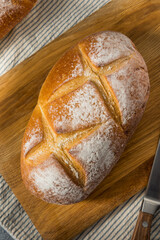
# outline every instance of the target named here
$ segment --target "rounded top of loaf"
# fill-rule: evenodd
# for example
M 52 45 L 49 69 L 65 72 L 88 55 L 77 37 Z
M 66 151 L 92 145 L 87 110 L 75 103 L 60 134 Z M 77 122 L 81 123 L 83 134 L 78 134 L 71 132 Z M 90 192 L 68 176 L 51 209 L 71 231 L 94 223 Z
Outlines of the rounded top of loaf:
M 75 203 L 86 198 L 104 178 L 107 175 L 118 160 L 125 147 L 128 140 L 131 136 L 141 118 L 144 111 L 149 94 L 149 79 L 146 65 L 142 57 L 129 38 L 122 34 L 117 32 L 106 31 L 94 34 L 83 39 L 78 44 L 67 51 L 52 68 L 45 81 L 41 89 L 37 105 L 34 110 L 25 132 L 22 145 L 21 163 L 22 177 L 27 188 L 35 195 L 44 200 L 52 203 L 65 204 Z
M 4 37 L 5 35 L 9 33 L 10 30 L 26 16 L 33 7 L 37 0 L 1 0 L 0 3 L 0 39 Z

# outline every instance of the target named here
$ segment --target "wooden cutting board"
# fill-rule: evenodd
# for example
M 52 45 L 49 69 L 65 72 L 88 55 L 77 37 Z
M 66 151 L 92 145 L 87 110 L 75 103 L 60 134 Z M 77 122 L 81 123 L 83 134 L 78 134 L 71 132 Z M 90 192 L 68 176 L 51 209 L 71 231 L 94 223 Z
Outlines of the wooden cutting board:
M 0 172 L 4 177 L 41 234 L 45 240 L 57 240 L 70 239 L 92 224 L 104 215 L 126 200 L 146 186 L 157 144 L 159 135 L 160 119 L 160 80 L 159 76 L 160 66 L 160 4 L 159 0 L 112 0 L 111 2 L 89 17 L 75 26 L 60 37 L 14 68 L 0 78 L 0 149 Z M 151 84 L 151 92 L 148 104 L 143 118 L 120 160 L 111 173 L 99 186 L 91 195 L 88 199 L 80 203 L 74 205 L 64 206 L 51 205 L 39 200 L 30 194 L 25 188 L 22 182 L 20 172 L 20 149 L 23 133 L 32 111 L 37 101 L 39 90 L 49 71 L 53 65 L 64 51 L 77 42 L 86 35 L 103 30 L 113 30 L 122 32 L 132 39 L 143 56 L 147 64 L 149 72 Z

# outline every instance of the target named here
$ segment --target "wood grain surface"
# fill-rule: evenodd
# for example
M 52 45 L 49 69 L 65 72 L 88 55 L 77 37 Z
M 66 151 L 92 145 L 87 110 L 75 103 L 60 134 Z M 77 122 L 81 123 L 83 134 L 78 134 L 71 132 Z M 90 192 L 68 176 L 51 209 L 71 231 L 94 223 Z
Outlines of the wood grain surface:
M 141 189 L 146 186 L 157 144 L 159 135 L 160 119 L 160 81 L 159 77 L 160 61 L 160 0 L 112 0 L 112 1 L 58 38 L 29 58 L 1 77 L 0 78 L 0 165 L 0 172 L 4 177 L 39 231 L 45 240 L 57 240 L 70 239 L 92 224 L 104 215 L 129 198 Z M 78 42 L 82 38 L 92 33 L 104 30 L 110 30 L 119 31 L 131 38 L 144 58 L 147 64 L 149 72 L 151 84 L 151 93 L 144 116 L 128 145 L 120 160 L 111 173 L 85 201 L 73 205 L 65 206 L 60 206 L 49 204 L 37 199 L 28 192 L 23 185 L 20 173 L 20 154 L 21 142 L 26 124 L 37 101 L 39 90 L 49 71 L 53 65 L 65 50 Z
M 147 213 L 140 211 L 139 214 L 136 225 L 134 230 L 133 235 L 131 240 L 150 240 L 150 233 L 151 227 L 153 216 L 152 214 Z

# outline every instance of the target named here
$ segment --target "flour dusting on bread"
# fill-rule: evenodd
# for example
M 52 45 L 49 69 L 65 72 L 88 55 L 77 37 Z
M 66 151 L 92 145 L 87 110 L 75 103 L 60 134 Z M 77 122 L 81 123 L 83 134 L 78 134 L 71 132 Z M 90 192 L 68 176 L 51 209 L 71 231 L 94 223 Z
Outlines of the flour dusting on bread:
M 49 118 L 52 118 L 51 124 L 53 124 L 53 128 L 58 132 L 62 133 L 69 132 L 90 127 L 95 125 L 96 124 L 104 122 L 111 117 L 110 116 L 110 115 L 105 104 L 103 99 L 95 86 L 93 82 L 88 82 L 83 85 L 83 86 L 63 97 L 52 102 L 48 108 Z
M 148 74 L 143 68 L 145 67 L 144 64 L 141 66 L 139 66 L 137 60 L 133 58 L 133 59 L 129 60 L 128 63 L 117 71 L 108 76 L 107 75 L 107 79 L 114 92 L 117 99 L 119 103 L 120 110 L 122 115 L 122 124 L 124 125 L 130 123 L 127 121 L 131 121 L 131 125 L 133 122 L 136 114 L 138 114 L 141 110 L 143 105 L 143 101 L 146 97 L 148 93 L 148 89 L 149 79 L 146 81 Z M 137 81 L 137 80 L 141 80 L 142 81 Z
M 5 18 L 6 17 L 6 13 L 9 13 L 14 12 L 19 8 L 21 8 L 21 6 L 16 4 L 13 4 L 11 0 L 1 0 L 0 3 L 0 21 L 2 21 L 1 17 Z
M 95 182 L 102 180 L 101 176 L 105 176 L 102 174 L 105 172 L 109 172 L 111 169 L 111 167 L 115 162 L 117 158 L 117 154 L 120 154 L 124 147 L 124 141 L 125 137 L 123 132 L 122 131 L 115 123 L 113 120 L 109 120 L 107 123 L 103 124 L 95 131 L 87 137 L 81 140 L 74 146 L 70 149 L 68 149 L 69 154 L 78 161 L 80 162 L 80 163 L 83 167 L 86 173 L 86 175 L 87 183 L 86 181 L 87 189 L 89 185 L 89 188 Z
M 26 133 L 25 138 L 25 142 L 23 146 L 25 156 L 32 148 L 43 140 L 43 131 L 41 127 L 41 125 L 39 119 L 37 119 L 33 118 L 32 121 L 34 122 L 34 126 L 30 127 L 28 127 L 28 131 Z
M 89 57 L 92 63 L 97 66 L 102 66 L 102 67 L 118 59 L 123 57 L 128 56 L 134 51 L 134 48 L 129 38 L 128 38 L 122 34 L 114 32 L 101 32 L 103 33 L 96 34 L 91 37 L 89 44 L 88 41 L 84 47 L 84 50 Z
M 29 178 L 33 181 L 35 188 L 36 186 L 37 191 L 43 193 L 45 200 L 45 195 L 50 196 L 52 198 L 48 201 L 53 203 L 57 202 L 61 203 L 62 199 L 66 197 L 66 205 L 68 199 L 72 199 L 73 202 L 75 198 L 77 201 L 81 199 L 83 194 L 83 190 L 72 182 L 68 175 L 67 175 L 62 167 L 58 162 L 52 154 L 46 161 L 37 167 L 34 168 L 31 172 Z
M 109 31 L 97 33 L 87 37 L 74 47 L 64 54 L 51 70 L 42 88 L 37 106 L 34 111 L 25 133 L 22 148 L 22 159 L 21 163 L 23 179 L 26 186 L 30 191 L 38 197 L 48 202 L 60 204 L 71 204 L 85 199 L 109 173 L 120 157 L 128 141 L 141 118 L 149 96 L 149 79 L 145 62 L 134 46 L 130 39 L 120 33 L 112 32 Z M 30 151 L 27 156 L 25 154 Z M 41 113 L 43 117 L 41 120 Z
M 79 62 L 78 60 L 77 62 L 73 64 L 72 62 L 71 66 L 72 70 L 70 72 L 68 76 L 65 80 L 65 82 L 66 82 L 75 78 L 79 76 L 82 76 L 83 74 L 83 66 L 79 59 L 78 58 Z M 74 63 L 74 60 L 73 61 Z

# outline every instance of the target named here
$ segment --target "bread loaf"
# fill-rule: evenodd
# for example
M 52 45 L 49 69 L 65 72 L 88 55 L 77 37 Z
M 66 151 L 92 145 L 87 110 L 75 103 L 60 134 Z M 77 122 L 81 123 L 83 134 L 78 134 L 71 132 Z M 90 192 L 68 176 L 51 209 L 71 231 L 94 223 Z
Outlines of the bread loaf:
M 118 32 L 107 31 L 94 34 L 84 39 L 64 54 L 51 70 L 41 89 L 37 104 L 28 123 L 23 139 L 21 157 L 21 170 L 24 183 L 31 192 L 38 197 L 50 203 L 63 204 L 69 204 L 78 202 L 86 198 L 109 173 L 120 157 L 128 141 L 135 129 L 143 114 L 149 95 L 150 84 L 146 65 L 142 57 L 129 38 Z
M 0 39 L 4 37 L 10 30 L 26 16 L 35 4 L 37 0 L 0 0 Z

